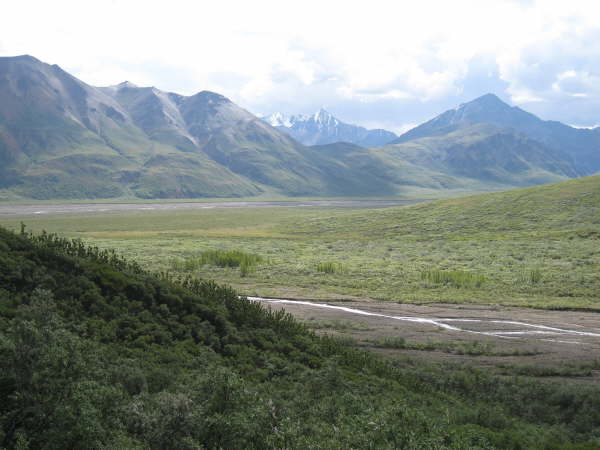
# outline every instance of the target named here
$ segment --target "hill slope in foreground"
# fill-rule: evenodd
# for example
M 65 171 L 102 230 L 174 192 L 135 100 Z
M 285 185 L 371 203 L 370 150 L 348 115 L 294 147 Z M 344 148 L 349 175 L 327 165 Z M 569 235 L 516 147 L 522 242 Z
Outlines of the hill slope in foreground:
M 177 282 L 147 272 L 109 253 L 50 236 L 17 235 L 0 228 L 0 445 L 4 448 L 153 448 L 456 448 L 592 448 L 598 444 L 600 392 L 593 388 L 580 388 L 492 378 L 480 372 L 387 362 L 348 348 L 330 338 L 317 338 L 287 315 L 266 310 L 259 305 L 237 297 L 230 288 L 193 280 Z

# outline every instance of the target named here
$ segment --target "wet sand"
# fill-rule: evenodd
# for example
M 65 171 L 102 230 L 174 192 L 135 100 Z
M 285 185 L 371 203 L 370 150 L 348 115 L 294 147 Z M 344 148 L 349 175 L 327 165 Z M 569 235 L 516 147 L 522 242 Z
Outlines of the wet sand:
M 299 319 L 313 325 L 317 332 L 349 335 L 361 344 L 374 339 L 401 337 L 410 342 L 451 342 L 459 344 L 477 341 L 493 346 L 494 352 L 505 356 L 486 355 L 475 356 L 452 354 L 439 351 L 387 350 L 375 349 L 383 352 L 407 355 L 418 359 L 439 360 L 453 360 L 458 362 L 475 361 L 478 366 L 492 366 L 502 364 L 533 365 L 544 367 L 586 363 L 600 358 L 600 313 L 580 311 L 552 311 L 522 308 L 492 306 L 444 304 L 418 305 L 370 300 L 344 301 L 301 301 L 248 297 L 269 305 L 275 309 L 284 309 Z M 339 321 L 347 324 L 347 330 L 319 329 L 318 322 Z M 600 373 L 595 373 L 594 382 L 600 382 Z

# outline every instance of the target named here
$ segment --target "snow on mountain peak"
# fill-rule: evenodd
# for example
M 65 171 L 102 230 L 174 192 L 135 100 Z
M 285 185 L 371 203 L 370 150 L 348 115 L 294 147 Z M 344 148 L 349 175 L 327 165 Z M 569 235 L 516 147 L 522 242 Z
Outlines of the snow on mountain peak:
M 324 108 L 320 108 L 317 112 L 309 115 L 304 114 L 288 115 L 277 112 L 262 118 L 269 124 L 284 131 L 305 145 L 313 145 L 337 142 L 348 142 L 364 146 L 372 146 L 383 145 L 397 137 L 394 133 L 384 130 L 371 130 L 358 126 L 341 122 Z
M 323 108 L 322 108 L 312 116 L 312 120 L 313 120 L 319 124 L 323 125 L 332 126 L 337 126 L 340 122 L 330 113 Z
M 287 116 L 279 112 L 275 112 L 268 116 L 263 119 L 272 126 L 276 127 L 281 126 L 288 128 L 292 126 L 292 123 L 289 116 Z

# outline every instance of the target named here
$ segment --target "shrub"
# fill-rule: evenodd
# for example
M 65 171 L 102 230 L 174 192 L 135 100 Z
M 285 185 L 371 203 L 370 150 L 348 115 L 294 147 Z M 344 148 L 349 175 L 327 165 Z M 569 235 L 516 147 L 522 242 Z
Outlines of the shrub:
M 485 277 L 480 274 L 476 274 L 466 271 L 455 271 L 433 270 L 428 270 L 421 273 L 421 279 L 434 284 L 439 284 L 450 285 L 459 288 L 481 287 L 485 281 Z
M 319 272 L 332 274 L 337 273 L 343 273 L 345 270 L 342 264 L 335 262 L 327 261 L 329 262 L 321 262 L 317 264 L 316 269 Z
M 191 271 L 196 270 L 206 265 L 210 265 L 220 267 L 228 267 L 232 268 L 239 267 L 241 276 L 245 276 L 252 272 L 254 266 L 264 260 L 260 255 L 244 252 L 240 250 L 209 250 L 200 253 L 198 257 L 174 261 L 172 265 L 175 270 L 184 271 Z
M 530 270 L 529 275 L 529 280 L 532 284 L 536 284 L 540 282 L 542 277 L 540 269 L 537 268 L 535 269 Z

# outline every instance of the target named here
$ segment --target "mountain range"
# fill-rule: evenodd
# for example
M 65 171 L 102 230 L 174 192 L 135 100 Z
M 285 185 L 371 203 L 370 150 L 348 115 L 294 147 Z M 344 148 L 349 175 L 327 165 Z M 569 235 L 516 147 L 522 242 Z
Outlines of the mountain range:
M 168 93 L 152 87 L 139 87 L 127 82 L 104 88 L 90 86 L 55 65 L 48 65 L 30 56 L 0 58 L 0 186 L 6 198 L 114 198 L 118 197 L 175 198 L 252 196 L 268 193 L 291 195 L 360 195 L 365 192 L 391 192 L 390 188 L 378 180 L 356 181 L 356 170 L 304 146 L 218 94 L 206 91 L 190 96 Z
M 204 91 L 188 96 L 162 91 L 154 87 L 140 87 L 128 82 L 108 87 L 90 86 L 55 65 L 46 64 L 30 56 L 0 57 L 0 199 L 167 198 L 230 197 L 266 195 L 306 196 L 372 196 L 434 194 L 443 190 L 493 190 L 544 183 L 600 172 L 600 129 L 577 129 L 558 122 L 544 121 L 489 94 L 446 112 L 398 137 L 392 136 L 390 144 L 364 148 L 373 145 L 353 127 L 354 132 L 324 110 L 304 120 L 294 119 L 298 130 L 318 126 L 323 145 L 304 145 L 289 134 L 291 119 L 270 117 L 272 125 L 238 106 L 220 94 Z M 334 132 L 342 142 L 328 142 Z
M 338 142 L 346 142 L 365 147 L 369 147 L 385 145 L 398 137 L 395 133 L 382 129 L 367 129 L 363 127 L 342 122 L 323 108 L 312 115 L 285 115 L 278 112 L 262 118 L 268 123 L 277 129 L 288 134 L 298 141 L 305 145 L 320 145 Z
M 581 129 L 572 127 L 556 121 L 545 121 L 518 107 L 512 107 L 502 101 L 495 94 L 486 94 L 471 102 L 461 105 L 457 108 L 449 110 L 429 121 L 410 130 L 390 143 L 400 144 L 429 137 L 441 137 L 451 135 L 456 132 L 464 132 L 472 127 L 483 123 L 491 125 L 496 129 L 496 133 L 505 133 L 520 134 L 538 142 L 548 150 L 552 150 L 554 156 L 559 156 L 579 175 L 589 175 L 600 171 L 600 126 L 593 129 Z

